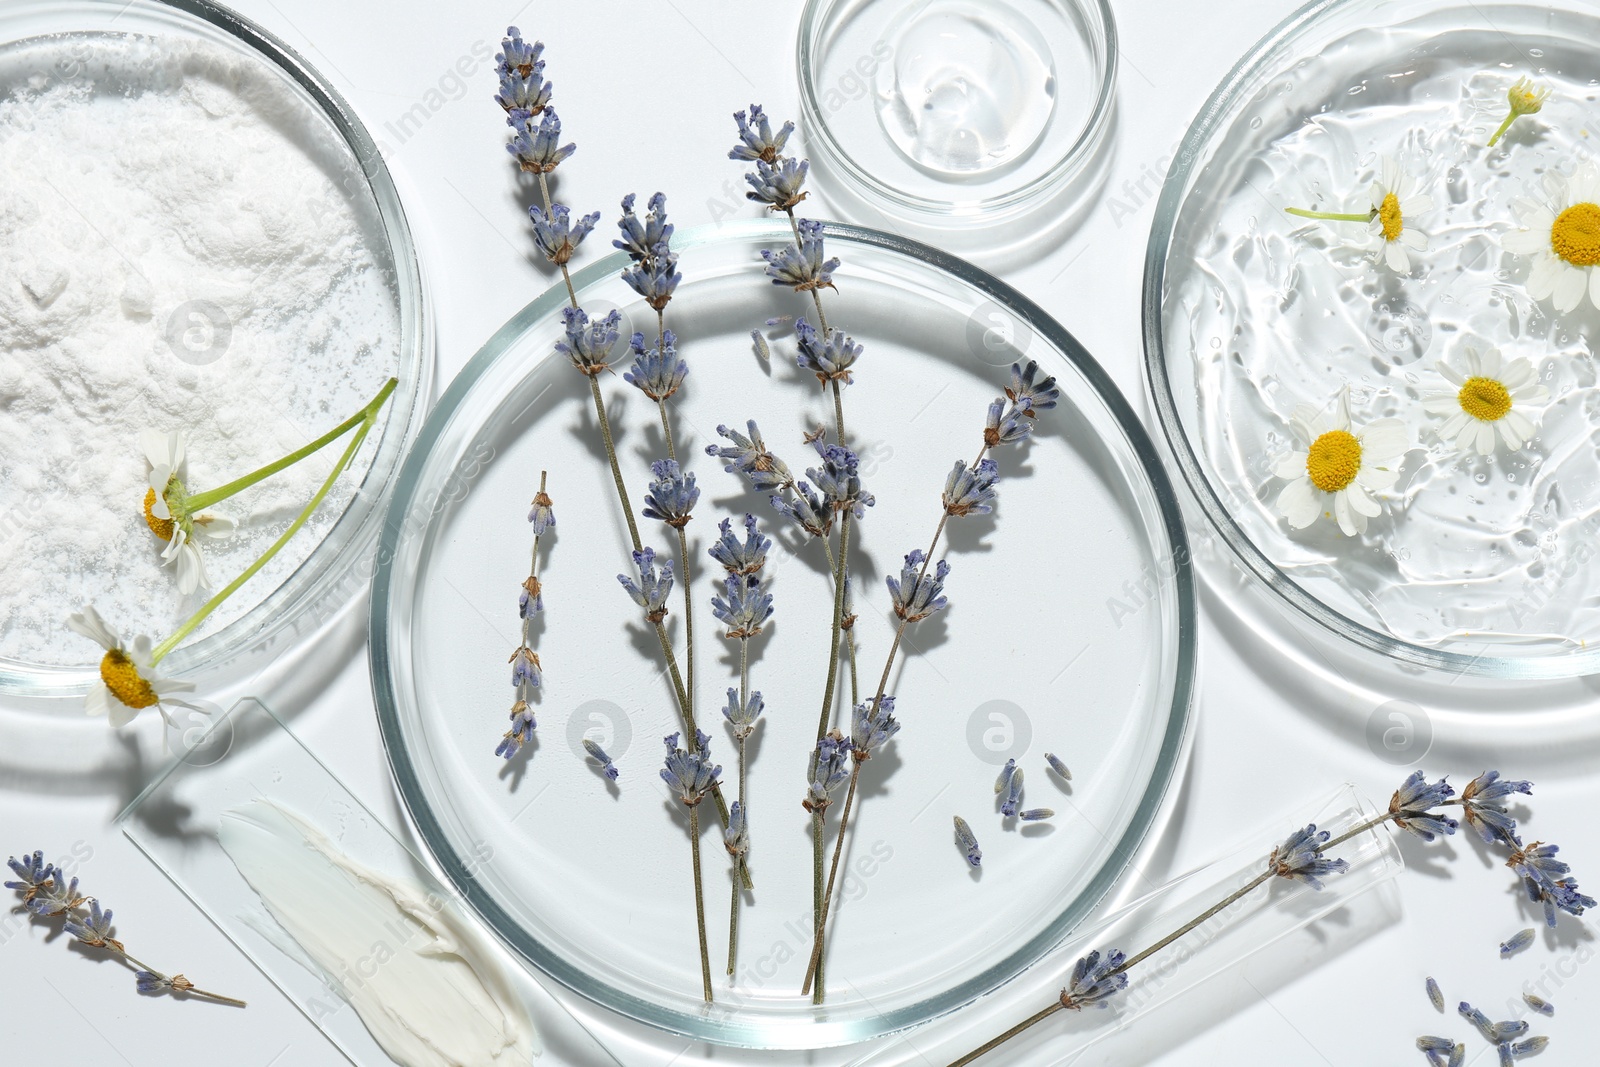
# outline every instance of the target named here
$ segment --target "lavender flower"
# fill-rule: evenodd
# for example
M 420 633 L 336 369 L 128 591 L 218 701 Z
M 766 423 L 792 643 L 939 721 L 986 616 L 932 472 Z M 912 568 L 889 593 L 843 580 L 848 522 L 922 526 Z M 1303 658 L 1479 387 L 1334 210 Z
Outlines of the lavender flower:
M 954 819 L 954 826 L 956 841 L 958 845 L 962 850 L 968 863 L 975 868 L 981 867 L 982 854 L 975 836 L 967 823 L 961 816 L 957 815 Z
M 832 800 L 832 796 L 849 776 L 848 758 L 851 744 L 837 731 L 832 731 L 817 742 L 809 761 L 807 794 L 801 805 L 808 811 L 817 814 L 823 812 Z
M 770 348 L 766 339 L 758 330 L 751 330 L 751 336 L 754 350 L 763 363 L 771 363 L 771 358 Z
M 822 335 L 802 317 L 796 321 L 795 328 L 798 341 L 797 366 L 813 373 L 822 384 L 840 380 L 848 385 L 852 380 L 852 368 L 863 351 L 863 346 L 836 328 L 828 327 Z
M 772 163 L 760 158 L 755 161 L 756 171 L 744 175 L 751 188 L 746 194 L 747 198 L 753 201 L 766 204 L 770 210 L 787 211 L 797 205 L 809 195 L 803 189 L 809 166 L 807 161 L 790 158 L 780 158 Z
M 52 878 L 42 886 L 37 888 L 35 894 L 25 902 L 26 908 L 36 916 L 47 917 L 63 914 L 81 906 L 85 898 L 78 892 L 79 880 L 75 876 L 68 881 L 62 870 L 54 869 Z
M 681 802 L 690 808 L 698 805 L 717 783 L 721 768 L 711 762 L 709 747 L 709 735 L 697 731 L 695 749 L 687 750 L 678 747 L 679 734 L 673 733 L 663 739 L 667 753 L 665 763 L 660 775 Z
M 1556 926 L 1556 913 L 1560 911 L 1580 917 L 1588 907 L 1595 907 L 1595 900 L 1581 893 L 1575 880 L 1570 877 L 1570 865 L 1555 858 L 1559 846 L 1535 842 L 1526 846 L 1516 846 L 1505 864 L 1522 877 L 1530 900 L 1543 905 L 1547 926 Z
M 1454 794 L 1454 789 L 1442 778 L 1436 783 L 1427 783 L 1423 770 L 1413 772 L 1392 796 L 1389 810 L 1395 824 L 1427 841 L 1432 841 L 1437 834 L 1453 835 L 1458 827 L 1457 821 L 1430 810 L 1448 801 Z
M 834 512 L 850 512 L 858 519 L 863 519 L 866 507 L 874 506 L 875 498 L 864 490 L 859 475 L 859 462 L 856 453 L 844 446 L 827 444 L 818 441 L 815 446 L 822 461 L 821 468 L 807 468 L 806 474 Z
M 1500 944 L 1499 951 L 1501 958 L 1507 958 L 1531 945 L 1535 938 L 1535 929 L 1527 928 L 1518 932 L 1508 939 Z
M 975 467 L 969 469 L 964 461 L 957 461 L 947 479 L 942 498 L 946 512 L 953 517 L 990 513 L 993 509 L 996 497 L 996 485 L 999 477 L 997 464 L 993 460 L 985 459 L 978 462 Z
M 1036 360 L 1031 360 L 1025 365 L 1013 364 L 1011 370 L 1011 381 L 1006 390 L 1006 397 L 1019 407 L 1031 413 L 1055 407 L 1061 392 L 1054 377 L 1046 375 L 1040 378 L 1041 370 Z
M 1054 817 L 1055 811 L 1049 808 L 1036 808 L 1022 811 L 1017 814 L 1017 818 L 1021 821 L 1028 822 L 1047 820 Z
M 834 513 L 832 507 L 821 499 L 807 482 L 803 480 L 794 485 L 794 498 L 788 501 L 778 494 L 771 495 L 770 501 L 775 510 L 794 521 L 805 532 L 816 537 L 825 537 L 831 529 Z
M 528 42 L 523 39 L 519 29 L 515 26 L 509 26 L 502 42 L 502 50 L 496 57 L 498 70 L 502 73 L 511 73 L 523 78 L 536 77 L 543 73 L 544 63 L 541 57 L 544 47 L 542 42 Z
M 918 548 L 904 557 L 904 565 L 899 580 L 891 575 L 886 577 L 886 584 L 890 593 L 896 615 L 908 623 L 918 622 L 947 607 L 947 599 L 942 594 L 944 581 L 949 571 L 949 564 L 941 559 L 932 575 L 926 573 L 925 561 L 927 556 Z
M 53 864 L 46 863 L 43 859 L 42 851 L 37 850 L 30 855 L 26 853 L 20 861 L 13 856 L 7 860 L 8 865 L 16 876 L 16 880 L 6 881 L 3 886 L 23 894 L 23 902 L 26 906 L 53 884 L 53 879 L 57 871 Z
M 659 624 L 667 614 L 666 604 L 674 583 L 673 565 L 670 559 L 662 561 L 659 572 L 656 567 L 656 553 L 649 547 L 631 554 L 639 573 L 639 582 L 625 575 L 618 575 L 618 581 L 637 604 L 644 609 L 646 617 L 651 623 Z
M 725 847 L 729 854 L 734 857 L 736 862 L 747 854 L 749 849 L 749 830 L 746 810 L 743 804 L 736 800 L 730 806 L 728 823 L 724 832 Z
M 1127 987 L 1127 974 L 1119 970 L 1127 957 L 1119 950 L 1109 950 L 1102 960 L 1100 951 L 1096 950 L 1077 960 L 1068 984 L 1059 995 L 1063 1007 L 1077 1011 L 1090 1004 L 1103 1008 L 1108 1007 L 1107 999 Z
M 1442 992 L 1438 984 L 1432 977 L 1428 977 L 1425 984 L 1425 988 L 1430 1001 L 1437 1011 L 1444 1012 L 1445 1004 Z
M 1453 1050 L 1455 1043 L 1452 1039 L 1438 1036 L 1425 1035 L 1417 1038 L 1416 1047 L 1427 1055 L 1431 1061 L 1443 1055 L 1447 1055 Z
M 988 408 L 983 436 L 986 447 L 992 448 L 1005 444 L 1021 442 L 1029 437 L 1033 428 L 1032 416 L 1025 406 L 1013 403 L 1008 409 L 1005 398 L 997 398 Z
M 1044 757 L 1049 767 L 1053 771 L 1065 781 L 1071 782 L 1072 777 L 1071 772 L 1065 763 L 1052 753 L 1046 752 Z
M 639 260 L 621 273 L 622 279 L 642 297 L 650 307 L 659 312 L 666 307 L 682 277 L 676 270 L 677 256 L 669 250 L 666 243 L 656 245 L 650 256 Z
M 586 737 L 582 739 L 582 744 L 587 754 L 599 764 L 602 772 L 607 779 L 614 782 L 619 778 L 619 771 L 610 757 L 598 743 Z
M 566 356 L 575 368 L 585 375 L 592 377 L 604 372 L 609 366 L 608 361 L 618 338 L 619 311 L 613 310 L 605 318 L 591 321 L 581 308 L 567 307 L 562 312 L 566 338 L 554 344 L 556 351 Z
M 753 515 L 747 513 L 744 517 L 745 537 L 742 541 L 733 534 L 731 520 L 723 519 L 719 524 L 720 537 L 707 552 L 732 575 L 754 575 L 764 567 L 771 541 L 758 530 L 757 521 Z
M 1319 831 L 1313 823 L 1303 829 L 1294 831 L 1282 846 L 1275 847 L 1267 863 L 1273 875 L 1302 882 L 1315 890 L 1323 889 L 1322 876 L 1345 873 L 1350 865 L 1342 859 L 1324 857 L 1319 849 L 1331 836 L 1327 830 Z
M 542 584 L 536 576 L 530 575 L 522 584 L 522 591 L 519 596 L 519 616 L 525 620 L 545 610 L 542 598 Z
M 898 733 L 901 724 L 893 717 L 894 701 L 893 696 L 884 696 L 880 699 L 864 701 L 856 705 L 853 713 L 851 743 L 853 758 L 859 762 L 869 759 L 873 751 L 883 746 Z
M 1513 793 L 1531 794 L 1532 786 L 1530 782 L 1501 779 L 1498 771 L 1490 770 L 1481 774 L 1466 785 L 1461 794 L 1461 802 L 1465 821 L 1476 831 L 1484 842 L 1490 844 L 1500 841 L 1514 846 L 1516 840 L 1516 822 L 1506 811 L 1504 800 Z
M 598 222 L 600 215 L 597 211 L 580 218 L 576 226 L 571 225 L 570 211 L 565 205 L 553 204 L 548 215 L 536 205 L 530 206 L 529 211 L 535 243 L 553 265 L 561 265 L 569 262 L 577 248 Z
M 741 576 L 729 574 L 724 579 L 724 596 L 714 596 L 711 602 L 713 615 L 727 626 L 726 636 L 731 639 L 747 639 L 761 633 L 765 622 L 773 615 L 772 595 L 764 590 L 757 576 Z
M 730 725 L 737 740 L 743 741 L 753 734 L 757 721 L 764 709 L 763 697 L 759 691 L 754 691 L 749 694 L 748 700 L 741 700 L 738 688 L 729 687 L 727 691 L 727 703 L 723 708 L 723 713 Z
M 513 652 L 508 662 L 513 665 L 512 686 L 526 685 L 537 689 L 542 683 L 542 668 L 537 654 L 526 645 L 521 645 Z
M 1553 1016 L 1555 1010 L 1553 1005 L 1537 995 L 1524 992 L 1523 998 L 1530 1008 L 1540 1014 L 1547 1016 Z
M 997 796 L 1009 789 L 1011 780 L 1017 769 L 1015 758 L 1009 758 L 999 773 L 995 785 L 994 791 Z
M 766 272 L 774 285 L 791 287 L 797 291 L 814 291 L 823 288 L 834 288 L 833 273 L 841 264 L 838 258 L 824 259 L 824 225 L 820 222 L 800 219 L 797 223 L 798 242 L 776 250 L 762 250 L 761 255 L 766 264 Z
M 532 502 L 530 511 L 528 515 L 528 521 L 532 524 L 534 537 L 540 537 L 557 523 L 553 511 L 553 502 L 551 498 L 542 488 L 536 494 Z
M 150 971 L 141 969 L 135 972 L 136 989 L 139 993 L 147 995 L 157 995 L 171 989 L 173 984 L 171 979 L 166 976 Z
M 648 213 L 642 222 L 634 212 L 635 195 L 630 193 L 621 200 L 622 215 L 618 222 L 620 238 L 613 241 L 614 247 L 625 252 L 636 262 L 658 257 L 661 250 L 668 247 L 674 231 L 674 226 L 666 221 L 666 199 L 663 193 L 657 192 L 648 200 Z
M 762 161 L 770 164 L 776 161 L 794 128 L 793 121 L 786 121 L 775 136 L 772 131 L 770 121 L 760 105 L 752 104 L 747 118 L 745 111 L 736 112 L 733 116 L 738 126 L 740 141 L 728 154 L 730 159 L 738 161 Z
M 575 144 L 560 145 L 561 124 L 555 109 L 547 104 L 537 116 L 528 109 L 516 108 L 507 112 L 507 122 L 514 131 L 513 139 L 505 146 L 524 172 L 539 174 L 550 173 L 576 150 Z
M 738 474 L 748 479 L 754 489 L 761 492 L 784 489 L 794 484 L 794 479 L 786 465 L 767 448 L 755 420 L 749 420 L 747 424 L 748 436 L 723 425 L 717 427 L 718 434 L 729 441 L 729 445 L 707 445 L 706 454 L 726 461 L 725 471 Z
M 1546 1036 L 1540 1035 L 1512 1044 L 1509 1048 L 1509 1054 L 1513 1059 L 1535 1054 L 1543 1050 L 1547 1045 L 1550 1039 Z
M 1015 768 L 1006 779 L 1006 788 L 1000 808 L 1000 813 L 1007 818 L 1017 816 L 1023 792 L 1025 774 L 1021 768 Z
M 122 952 L 122 945 L 111 936 L 113 931 L 113 913 L 110 909 L 102 910 L 98 900 L 90 900 L 89 914 L 86 918 L 70 917 L 65 921 L 65 930 L 78 941 L 90 947 L 108 948 L 118 952 Z
M 647 489 L 643 514 L 647 517 L 657 519 L 672 527 L 680 529 L 690 521 L 692 511 L 700 495 L 693 472 L 683 472 L 676 460 L 666 459 L 652 463 L 652 471 L 655 477 Z
M 508 112 L 515 110 L 525 111 L 532 116 L 540 114 L 549 104 L 553 88 L 550 82 L 541 80 L 538 76 L 526 77 L 501 69 L 495 101 Z M 542 43 L 535 46 L 542 48 Z
M 637 388 L 651 399 L 660 402 L 672 397 L 681 387 L 688 372 L 687 364 L 677 353 L 675 347 L 676 338 L 671 330 L 664 330 L 659 341 L 646 350 L 644 334 L 635 332 L 630 339 L 630 351 L 635 358 L 631 369 L 623 375 L 625 381 Z
M 496 749 L 496 754 L 507 760 L 512 759 L 531 738 L 537 724 L 532 709 L 525 700 L 516 700 L 510 712 L 511 726 Z

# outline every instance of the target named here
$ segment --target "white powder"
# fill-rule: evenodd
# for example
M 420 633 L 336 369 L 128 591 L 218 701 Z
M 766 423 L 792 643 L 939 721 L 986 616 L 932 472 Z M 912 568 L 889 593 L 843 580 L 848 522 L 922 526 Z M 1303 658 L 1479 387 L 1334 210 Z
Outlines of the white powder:
M 345 195 L 355 161 L 324 119 L 261 60 L 206 43 L 95 33 L 26 41 L 0 49 L 0 458 L 0 659 L 27 664 L 88 665 L 98 651 L 64 630 L 64 615 L 91 600 L 120 631 L 166 635 L 210 593 L 182 598 L 140 511 L 146 483 L 139 429 L 187 430 L 191 492 L 215 487 L 308 442 L 361 407 L 398 366 L 398 309 L 389 257 L 371 201 Z M 213 592 L 235 576 L 285 528 L 332 467 L 342 443 L 218 507 L 242 523 L 230 541 L 205 545 Z M 378 437 L 377 432 L 310 525 L 206 623 L 204 634 L 247 612 L 303 561 L 348 501 Z

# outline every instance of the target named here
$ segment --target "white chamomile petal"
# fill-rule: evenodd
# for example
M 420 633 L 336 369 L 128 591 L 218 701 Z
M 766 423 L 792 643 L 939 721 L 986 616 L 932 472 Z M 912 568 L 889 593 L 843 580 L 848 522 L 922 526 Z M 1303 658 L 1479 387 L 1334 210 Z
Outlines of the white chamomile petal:
M 1551 297 L 1553 305 L 1559 312 L 1566 313 L 1575 309 L 1582 300 L 1588 287 L 1588 281 L 1584 271 L 1563 264 L 1558 267 L 1559 272 Z
M 207 513 L 194 518 L 193 523 L 195 533 L 211 540 L 220 540 L 228 537 L 236 530 L 236 522 L 230 517 L 217 513 Z
M 1511 231 L 1502 238 L 1502 248 L 1515 255 L 1530 255 L 1549 249 L 1548 228 L 1543 233 L 1533 229 Z
M 1396 273 L 1408 273 L 1410 269 L 1410 262 L 1403 243 L 1398 240 L 1393 241 L 1386 241 L 1384 245 L 1384 260 L 1387 266 Z
M 1535 301 L 1547 299 L 1553 294 L 1561 274 L 1562 264 L 1554 255 L 1545 255 L 1534 263 L 1527 282 L 1528 293 Z
M 1314 523 L 1323 509 L 1315 490 L 1308 479 L 1302 476 L 1288 483 L 1279 494 L 1276 504 L 1277 508 L 1285 517 L 1292 529 L 1302 529 Z
M 85 698 L 85 711 L 87 715 L 95 717 L 103 717 L 107 715 L 111 705 L 114 701 L 107 686 L 102 682 L 96 681 L 90 686 Z
M 92 605 L 85 605 L 81 612 L 69 616 L 67 623 L 69 629 L 94 641 L 107 651 L 120 647 L 120 640 L 117 632 L 107 624 Z
M 1276 463 L 1273 474 L 1281 478 L 1291 478 L 1296 477 L 1305 471 L 1308 454 L 1302 451 L 1289 452 Z

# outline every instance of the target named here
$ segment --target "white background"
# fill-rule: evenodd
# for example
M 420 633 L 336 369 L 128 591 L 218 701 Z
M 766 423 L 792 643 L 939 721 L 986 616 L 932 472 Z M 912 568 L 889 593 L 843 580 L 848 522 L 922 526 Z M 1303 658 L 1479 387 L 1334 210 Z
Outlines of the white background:
M 290 43 L 326 74 L 388 150 L 432 283 L 441 383 L 541 287 L 516 208 L 489 60 L 508 21 L 544 41 L 568 134 L 581 148 L 563 171 L 580 208 L 611 207 L 626 190 L 664 188 L 680 228 L 748 209 L 737 190 L 738 168 L 726 159 L 733 110 L 759 100 L 776 116 L 797 114 L 793 43 L 801 5 L 796 0 L 539 3 L 238 0 L 235 7 Z M 0 1044 L 8 1061 L 177 1067 L 221 1062 L 240 1067 L 345 1062 L 307 1021 L 108 823 L 131 792 L 128 768 L 108 766 L 99 780 L 55 787 L 46 768 L 0 781 L 0 852 L 93 850 L 80 873 L 157 966 L 163 963 L 252 1002 L 246 1012 L 136 997 L 125 970 L 90 961 L 25 924 L 0 927 Z M 1289 985 L 1255 990 L 1248 1006 L 1189 1036 L 1168 1035 L 1159 1063 L 1421 1063 L 1412 1043 L 1421 1032 L 1464 1033 L 1458 1019 L 1436 1017 L 1421 990 L 1425 974 L 1438 976 L 1449 995 L 1501 1006 L 1527 980 L 1544 978 L 1559 1015 L 1534 1027 L 1554 1039 L 1542 1063 L 1591 1063 L 1600 1021 L 1581 1010 L 1600 985 L 1588 926 L 1565 919 L 1562 936 L 1502 963 L 1494 946 L 1526 923 L 1511 876 L 1475 845 L 1461 839 L 1428 853 L 1407 847 L 1411 868 L 1400 877 L 1403 919 Z M 1140 366 L 1140 281 L 1154 198 L 1175 145 L 1209 92 L 1237 58 L 1292 8 L 1271 0 L 1121 1 L 1122 69 L 1107 188 L 1076 233 L 1004 277 L 1056 316 L 1095 354 L 1142 413 L 1148 410 Z M 1279 663 L 1215 595 L 1203 596 L 1199 696 L 1192 757 L 1165 833 L 1129 877 L 1150 886 L 1209 859 L 1249 829 L 1352 782 L 1383 799 L 1405 773 L 1371 754 L 1363 731 L 1370 712 L 1392 693 L 1333 682 L 1339 673 Z M 1437 715 L 1434 771 L 1463 781 L 1486 765 L 1535 780 L 1538 835 L 1561 843 L 1581 876 L 1600 877 L 1600 833 L 1593 828 L 1596 774 L 1583 772 L 1589 753 L 1481 722 L 1450 737 L 1458 716 Z M 318 648 L 286 700 L 300 733 L 378 813 L 396 813 L 373 717 L 360 611 L 353 611 Z M 667 1064 L 683 1054 L 683 1043 L 628 1030 L 621 1047 L 629 1065 Z M 442 88 L 443 102 L 410 136 L 395 136 L 401 116 Z M 1581 727 L 1588 687 L 1567 687 L 1555 699 Z M 1060 548 L 1049 566 L 1071 580 L 1071 547 Z M 1433 681 L 1457 697 L 1479 685 L 1469 679 Z M 1493 1063 L 1492 1050 L 1472 1038 L 1469 1062 Z M 450 78 L 460 62 L 474 69 L 464 92 Z M 720 1053 L 721 1063 L 757 1062 L 752 1054 Z M 1492 699 L 1510 706 L 1529 699 L 1513 690 Z M 817 1054 L 819 1065 L 843 1062 L 838 1052 Z

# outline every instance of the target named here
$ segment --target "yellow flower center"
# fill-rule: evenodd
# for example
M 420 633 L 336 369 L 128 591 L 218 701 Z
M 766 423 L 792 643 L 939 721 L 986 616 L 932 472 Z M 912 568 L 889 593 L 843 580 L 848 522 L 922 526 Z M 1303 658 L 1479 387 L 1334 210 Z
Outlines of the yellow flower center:
M 1600 207 L 1590 201 L 1570 206 L 1559 215 L 1552 226 L 1551 235 L 1552 248 L 1561 259 L 1575 266 L 1586 267 L 1600 265 Z
M 1536 92 L 1532 90 L 1521 90 L 1513 89 L 1510 93 L 1510 107 L 1519 114 L 1534 114 L 1541 110 L 1543 101 L 1542 97 Z
M 175 526 L 174 520 L 170 518 L 158 518 L 153 511 L 153 507 L 156 501 L 156 494 L 154 488 L 149 488 L 147 492 L 143 507 L 144 518 L 148 526 L 155 535 L 164 541 L 171 541 Z
M 1358 440 L 1349 431 L 1335 430 L 1322 434 L 1311 444 L 1307 460 L 1307 473 L 1314 486 L 1324 492 L 1336 492 L 1349 486 L 1355 479 L 1360 469 L 1362 449 Z
M 1512 406 L 1512 398 L 1502 383 L 1494 379 L 1482 377 L 1469 377 L 1459 391 L 1458 400 L 1463 411 L 1477 420 L 1489 422 L 1498 420 L 1505 416 Z
M 1390 192 L 1383 199 L 1378 210 L 1383 235 L 1386 241 L 1396 241 L 1400 236 L 1403 229 L 1403 222 L 1399 199 L 1395 193 Z
M 100 667 L 102 680 L 113 695 L 127 707 L 141 709 L 155 705 L 160 699 L 146 680 L 141 677 L 134 663 L 121 649 L 110 649 L 103 658 Z

